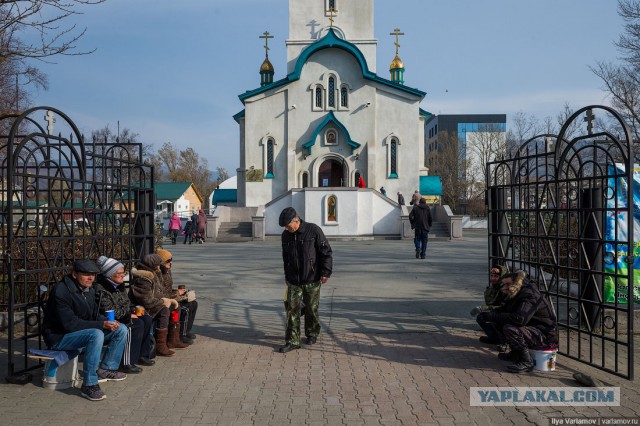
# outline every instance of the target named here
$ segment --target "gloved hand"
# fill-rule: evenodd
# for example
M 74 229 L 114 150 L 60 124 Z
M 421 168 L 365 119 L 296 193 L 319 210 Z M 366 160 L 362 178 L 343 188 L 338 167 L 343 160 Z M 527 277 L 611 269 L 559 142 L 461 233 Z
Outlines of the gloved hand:
M 485 311 L 478 314 L 477 318 L 479 321 L 488 322 L 494 322 L 496 321 L 497 313 L 493 310 L 488 310 L 490 311 Z

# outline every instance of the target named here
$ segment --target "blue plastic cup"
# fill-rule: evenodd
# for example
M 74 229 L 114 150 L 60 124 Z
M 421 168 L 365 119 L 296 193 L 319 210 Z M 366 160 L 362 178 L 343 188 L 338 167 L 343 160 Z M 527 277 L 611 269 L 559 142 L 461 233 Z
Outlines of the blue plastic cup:
M 109 310 L 105 311 L 106 316 L 108 321 L 113 322 L 115 321 L 115 314 L 114 310 Z

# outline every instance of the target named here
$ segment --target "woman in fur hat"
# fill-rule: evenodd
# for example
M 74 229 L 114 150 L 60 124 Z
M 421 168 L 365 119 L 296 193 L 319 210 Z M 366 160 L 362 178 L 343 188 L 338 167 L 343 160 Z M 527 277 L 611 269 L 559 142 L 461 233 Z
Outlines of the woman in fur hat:
M 157 254 L 148 254 L 143 257 L 136 267 L 131 270 L 132 278 L 130 286 L 129 297 L 134 305 L 142 305 L 148 314 L 157 321 L 157 327 L 155 331 L 156 337 L 156 351 L 159 356 L 172 356 L 175 352 L 169 349 L 167 345 L 168 339 L 170 308 L 178 308 L 178 302 L 174 299 L 164 297 L 163 285 L 160 273 L 160 266 L 162 263 L 162 258 Z
M 149 366 L 155 363 L 150 357 L 151 343 L 150 333 L 152 320 L 150 316 L 146 314 L 138 316 L 132 313 L 132 307 L 124 285 L 125 271 L 124 265 L 115 259 L 101 256 L 96 260 L 96 264 L 100 270 L 100 274 L 96 277 L 96 300 L 101 314 L 109 310 L 114 310 L 116 320 L 126 325 L 129 329 L 121 363 L 120 370 L 125 373 L 139 373 L 143 370 L 135 364 Z
M 165 292 L 165 297 L 169 297 L 175 299 L 179 302 L 181 310 L 181 321 L 180 339 L 185 343 L 190 345 L 197 336 L 191 332 L 198 307 L 194 291 L 183 288 L 173 289 L 173 282 L 172 269 L 173 257 L 172 253 L 167 250 L 157 248 L 156 253 L 163 259 L 163 263 L 160 268 Z

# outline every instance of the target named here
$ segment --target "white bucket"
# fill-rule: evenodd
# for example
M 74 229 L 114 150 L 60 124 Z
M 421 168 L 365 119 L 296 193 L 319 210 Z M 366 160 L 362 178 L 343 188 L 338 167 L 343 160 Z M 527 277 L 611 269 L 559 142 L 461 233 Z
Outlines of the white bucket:
M 534 369 L 540 371 L 554 371 L 556 366 L 557 349 L 551 349 L 547 350 L 529 350 L 532 358 Z
M 43 388 L 47 389 L 56 390 L 66 389 L 74 387 L 75 384 L 78 379 L 78 358 L 77 356 L 61 366 L 57 366 L 56 362 L 52 360 L 45 361 L 43 376 Z

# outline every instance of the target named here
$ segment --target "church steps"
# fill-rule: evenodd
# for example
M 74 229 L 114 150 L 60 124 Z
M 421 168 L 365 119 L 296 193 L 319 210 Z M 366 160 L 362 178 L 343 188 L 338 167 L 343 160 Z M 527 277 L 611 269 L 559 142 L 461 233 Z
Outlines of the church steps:
M 218 231 L 217 242 L 247 242 L 253 240 L 252 229 L 252 222 L 222 222 Z

